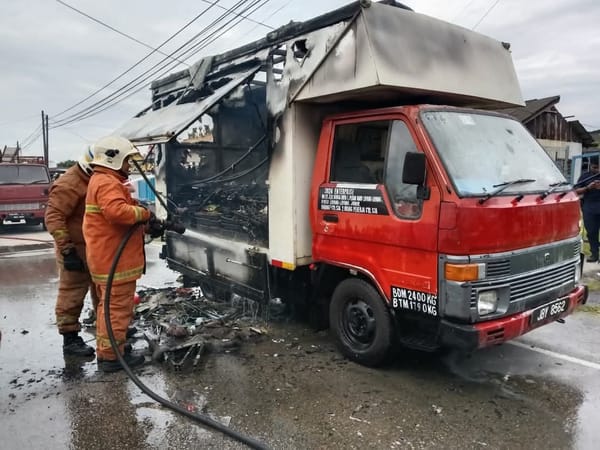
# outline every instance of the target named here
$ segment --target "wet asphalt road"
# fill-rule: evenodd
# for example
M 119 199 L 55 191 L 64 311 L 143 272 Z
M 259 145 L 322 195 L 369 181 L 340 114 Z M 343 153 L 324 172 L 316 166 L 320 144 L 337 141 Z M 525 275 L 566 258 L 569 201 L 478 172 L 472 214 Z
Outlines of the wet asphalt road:
M 207 355 L 201 367 L 192 372 L 173 372 L 160 365 L 149 364 L 138 372 L 144 382 L 158 393 L 193 410 L 204 411 L 277 449 L 423 448 L 548 449 L 597 449 L 600 441 L 600 355 L 596 350 L 600 337 L 600 315 L 579 311 L 564 324 L 550 324 L 514 342 L 466 357 L 457 354 L 435 355 L 405 352 L 383 369 L 371 369 L 349 362 L 339 355 L 325 332 L 315 333 L 302 323 L 269 323 L 269 335 L 259 342 L 246 343 L 237 353 Z M 55 328 L 53 310 L 57 277 L 51 250 L 0 255 L 0 328 L 3 334 L 0 350 L 0 449 L 156 449 L 246 448 L 240 444 L 208 431 L 158 405 L 138 389 L 123 373 L 105 375 L 97 372 L 95 361 L 65 360 L 61 350 L 62 341 Z M 157 257 L 159 245 L 148 245 L 149 271 L 139 284 L 146 286 L 176 286 L 175 277 Z M 91 334 L 83 333 L 84 339 L 94 341 Z

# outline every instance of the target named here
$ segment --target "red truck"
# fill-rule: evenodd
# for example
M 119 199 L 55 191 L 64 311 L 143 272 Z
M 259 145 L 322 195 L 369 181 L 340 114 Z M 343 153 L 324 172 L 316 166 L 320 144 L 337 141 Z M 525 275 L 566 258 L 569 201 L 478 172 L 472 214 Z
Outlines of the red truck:
M 24 223 L 28 225 L 41 225 L 45 230 L 44 221 L 44 215 L 51 183 L 48 168 L 42 164 L 20 163 L 0 163 L 0 225 L 11 223 Z
M 139 145 L 155 145 L 156 188 L 166 196 L 172 213 L 188 227 L 184 235 L 168 232 L 163 255 L 171 268 L 181 272 L 188 283 L 199 283 L 206 295 L 241 296 L 266 303 L 277 297 L 308 312 L 312 319 L 328 324 L 343 354 L 367 366 L 381 363 L 396 344 L 427 350 L 450 347 L 469 351 L 504 342 L 569 314 L 587 299 L 587 289 L 580 282 L 579 198 L 540 145 L 517 120 L 495 111 L 523 103 L 508 45 L 466 29 L 418 14 L 396 2 L 371 3 L 361 1 L 303 23 L 292 23 L 251 44 L 201 60 L 195 66 L 152 83 L 152 105 L 116 131 Z M 157 216 L 168 214 L 157 204 Z

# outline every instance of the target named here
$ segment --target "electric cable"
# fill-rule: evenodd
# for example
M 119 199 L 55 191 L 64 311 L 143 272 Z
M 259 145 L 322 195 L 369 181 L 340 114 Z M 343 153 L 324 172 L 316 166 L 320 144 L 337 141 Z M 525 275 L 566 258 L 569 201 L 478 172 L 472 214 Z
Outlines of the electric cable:
M 245 16 L 241 14 L 234 14 L 236 15 L 256 24 L 257 25 L 261 25 L 269 29 L 273 30 L 275 28 L 271 26 L 260 21 L 257 21 L 247 16 Z M 225 10 L 226 8 L 222 6 L 218 5 L 217 5 L 219 8 Z M 200 0 L 205 3 L 211 3 L 207 0 Z
M 110 317 L 110 296 L 116 268 L 126 245 L 136 230 L 143 223 L 139 222 L 129 228 L 118 247 L 109 272 L 106 285 L 106 292 L 104 302 L 104 317 L 108 335 L 112 348 L 124 370 L 132 381 L 137 386 L 147 395 L 154 400 L 162 405 L 191 419 L 207 427 L 220 432 L 227 436 L 244 444 L 251 448 L 262 450 L 270 448 L 263 443 L 251 437 L 242 434 L 219 422 L 204 414 L 196 413 L 190 411 L 160 396 L 145 385 L 133 372 L 126 362 L 121 354 L 113 332 Z
M 118 80 L 131 71 L 148 58 L 155 52 L 151 52 L 139 60 L 118 76 L 82 100 L 68 108 L 54 115 L 54 117 L 58 117 L 80 105 L 111 85 Z M 198 19 L 210 10 L 214 6 L 218 3 L 219 0 L 217 0 L 197 15 L 171 36 L 160 44 L 157 48 L 159 49 L 176 37 Z
M 58 121 L 54 121 L 52 128 L 54 128 L 85 119 L 105 110 L 114 105 L 115 101 L 120 102 L 143 89 L 147 86 L 143 84 L 162 70 L 170 71 L 174 66 L 173 62 L 167 60 L 170 58 L 163 58 L 161 61 L 106 97 L 87 107 Z M 211 31 L 213 28 L 218 27 L 223 20 L 234 11 L 252 0 L 240 0 L 225 13 L 204 28 L 194 36 L 179 47 L 170 54 L 171 56 L 175 55 L 179 58 L 183 58 L 190 50 L 183 50 L 200 37 L 204 33 L 209 32 L 209 37 L 217 33 L 217 31 Z M 126 97 L 120 98 L 128 92 L 141 85 L 140 89 L 136 90 Z M 102 108 L 112 101 L 114 104 Z M 78 103 L 80 104 L 91 97 L 89 97 Z M 184 60 L 190 59 L 187 55 Z M 112 82 L 105 86 L 112 84 Z M 71 109 L 77 105 L 74 105 Z
M 124 37 L 137 43 L 153 51 L 152 53 L 156 52 L 161 54 L 164 56 L 168 56 L 157 48 L 155 48 L 148 44 L 115 28 L 112 26 L 72 6 L 61 0 L 55 0 L 60 4 L 97 23 Z M 181 61 L 174 59 L 180 63 L 185 64 Z
M 240 17 L 234 21 L 229 21 L 234 23 L 228 26 L 230 27 L 219 30 L 218 34 L 214 34 L 205 38 L 200 42 L 196 44 L 188 51 L 185 53 L 193 52 L 186 55 L 186 60 L 193 57 L 202 50 L 215 41 L 242 22 L 245 18 Z M 272 0 L 254 0 L 252 4 L 245 8 L 244 12 L 251 11 L 247 14 L 253 14 Z
M 146 88 L 144 82 L 152 78 L 155 78 L 157 73 L 163 70 L 157 77 L 162 77 L 171 70 L 173 66 L 165 66 L 157 67 L 165 61 L 163 58 L 163 61 L 147 71 L 142 76 L 155 69 L 154 71 L 139 81 L 133 80 L 121 88 L 125 92 L 119 93 L 119 90 L 79 112 L 59 121 L 55 122 L 51 128 L 59 127 L 90 118 L 112 107 L 142 90 Z M 242 18 L 227 28 L 212 32 L 210 35 L 184 52 L 186 60 L 193 56 L 233 28 L 244 18 Z M 253 13 L 272 0 L 255 0 L 246 10 L 254 7 Z M 201 44 L 200 48 L 190 55 L 186 55 L 191 51 Z M 142 86 L 125 96 L 123 95 L 140 85 Z M 123 88 L 132 84 L 134 85 L 126 89 Z M 238 3 L 244 3 L 249 0 L 244 0 Z M 211 28 L 217 24 L 214 24 L 206 28 Z
M 254 27 L 249 30 L 246 34 L 252 33 L 259 25 L 263 25 L 273 30 L 276 28 L 270 26 L 263 23 L 265 21 L 269 19 L 276 14 L 291 4 L 294 0 L 289 0 L 288 2 L 282 5 L 267 16 L 263 19 L 263 22 L 260 22 Z
M 261 144 L 266 140 L 267 136 L 268 135 L 264 135 L 242 155 L 234 162 L 220 172 L 207 178 L 189 183 L 184 184 L 184 186 L 195 186 L 208 183 L 219 178 L 230 171 L 234 170 L 236 166 L 240 163 L 247 157 Z
M 36 134 L 28 139 L 26 143 L 25 142 L 21 144 L 21 149 L 26 149 L 30 147 L 33 143 L 37 142 L 42 135 L 43 131 L 41 126 L 40 125 L 39 129 Z
M 21 141 L 21 145 L 23 145 L 27 143 L 30 139 L 34 139 L 34 135 L 41 133 L 42 127 L 41 125 L 38 125 L 26 138 Z
M 477 27 L 487 16 L 495 7 L 499 2 L 501 0 L 496 0 L 492 5 L 483 15 L 479 20 L 473 27 L 472 30 L 475 30 Z
M 164 62 L 165 58 L 159 64 L 145 72 L 144 75 L 153 70 L 154 71 L 136 83 L 133 83 L 137 80 L 133 80 L 120 89 L 122 90 L 132 84 L 134 85 L 126 89 L 121 93 L 115 92 L 104 99 L 99 101 L 83 110 L 55 123 L 51 128 L 55 128 L 86 119 L 96 115 L 112 107 L 135 94 L 145 88 L 144 82 L 156 76 L 157 73 L 166 68 L 159 76 L 160 77 L 169 72 L 173 66 L 167 66 L 157 67 Z M 184 51 L 185 59 L 188 59 L 196 54 L 201 50 L 239 24 L 243 18 L 241 18 L 227 28 L 222 29 L 218 31 L 214 31 L 190 49 Z M 254 7 L 252 13 L 272 0 L 256 0 L 244 10 L 246 11 Z M 125 94 L 141 84 L 139 88 L 124 97 Z M 209 29 L 219 24 L 214 23 L 204 29 Z M 248 2 L 250 0 L 241 0 L 238 5 Z M 221 21 L 227 14 L 218 19 Z M 190 55 L 189 51 L 197 50 Z M 180 49 L 186 45 L 185 43 Z M 200 44 L 200 48 L 196 49 Z
M 450 21 L 451 23 L 455 22 L 457 18 L 473 4 L 475 0 L 471 0 L 464 6 L 463 7 L 459 12 L 454 15 Z

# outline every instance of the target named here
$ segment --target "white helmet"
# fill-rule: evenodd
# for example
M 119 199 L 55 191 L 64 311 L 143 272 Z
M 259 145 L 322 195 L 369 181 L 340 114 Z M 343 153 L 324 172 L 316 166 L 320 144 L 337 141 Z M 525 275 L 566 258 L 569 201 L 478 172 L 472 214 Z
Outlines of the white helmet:
M 120 136 L 108 136 L 100 139 L 93 145 L 92 150 L 94 156 L 91 165 L 103 166 L 115 170 L 120 170 L 123 164 L 123 161 L 129 156 L 134 156 L 141 159 L 141 155 L 136 147 L 128 140 Z
M 89 176 L 91 176 L 93 172 L 93 168 L 90 165 L 94 157 L 93 153 L 90 147 L 89 146 L 83 155 L 82 155 L 78 161 L 78 164 L 82 171 L 88 175 Z

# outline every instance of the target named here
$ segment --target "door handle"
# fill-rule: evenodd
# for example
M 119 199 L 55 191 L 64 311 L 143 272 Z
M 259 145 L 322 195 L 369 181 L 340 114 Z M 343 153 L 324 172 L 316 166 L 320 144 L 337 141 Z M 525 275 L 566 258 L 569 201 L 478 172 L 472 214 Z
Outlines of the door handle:
M 334 223 L 338 223 L 339 217 L 338 219 L 338 215 L 334 214 L 324 214 L 323 219 L 326 222 Z

